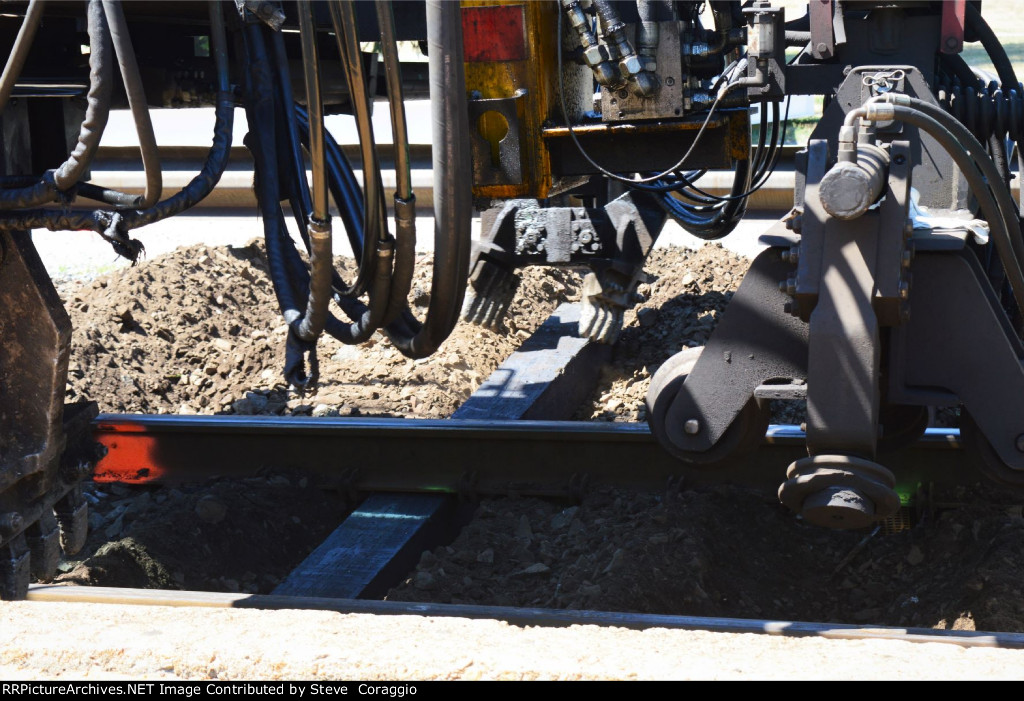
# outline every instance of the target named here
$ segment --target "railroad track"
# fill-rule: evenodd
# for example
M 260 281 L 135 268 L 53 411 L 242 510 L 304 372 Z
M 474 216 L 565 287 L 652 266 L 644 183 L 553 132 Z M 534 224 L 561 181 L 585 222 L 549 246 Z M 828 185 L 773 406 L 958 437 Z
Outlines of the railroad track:
M 386 503 L 407 494 L 435 499 L 437 514 L 453 496 L 528 495 L 579 499 L 590 489 L 612 486 L 629 490 L 662 490 L 676 486 L 738 481 L 775 492 L 789 462 L 806 454 L 803 432 L 796 426 L 771 426 L 760 449 L 745 459 L 714 470 L 688 468 L 664 452 L 644 424 L 574 422 L 557 420 L 489 419 L 409 420 L 403 419 L 121 415 L 105 414 L 93 420 L 94 437 L 109 450 L 96 469 L 95 481 L 139 484 L 202 481 L 214 476 L 249 477 L 267 468 L 292 469 L 311 475 L 320 485 L 357 494 L 373 493 Z M 661 629 L 844 640 L 953 644 L 965 648 L 1024 649 L 1024 634 L 954 631 L 808 622 L 468 605 L 427 604 L 372 600 L 389 586 L 373 573 L 343 596 L 296 595 L 317 589 L 324 582 L 337 580 L 343 558 L 327 569 L 317 552 L 271 595 L 31 585 L 28 601 L 200 608 L 326 611 L 377 615 L 499 620 L 520 627 L 563 627 L 584 625 L 641 630 Z M 970 467 L 956 429 L 929 429 L 919 441 L 886 459 L 905 482 L 961 483 Z M 378 569 L 392 568 L 402 578 L 427 546 L 411 537 L 379 557 Z M 374 559 L 364 551 L 365 543 L 348 543 L 343 524 L 320 549 L 337 560 L 339 537 L 342 549 L 351 546 L 361 560 Z M 509 416 L 529 414 L 539 394 L 509 413 L 511 399 L 497 394 L 471 415 L 486 415 L 497 405 Z M 558 370 L 548 381 L 547 391 L 564 389 L 572 374 Z M 540 385 L 532 375 L 510 384 L 506 373 L 502 380 L 504 389 Z M 381 528 L 403 523 L 402 519 L 380 519 Z M 311 576 L 315 581 L 296 588 L 294 582 Z
M 797 637 L 818 637 L 835 640 L 877 640 L 953 644 L 965 647 L 1024 649 L 1024 634 L 870 626 L 848 624 L 595 611 L 426 603 L 309 597 L 98 587 L 73 587 L 37 584 L 30 587 L 28 600 L 34 602 L 89 603 L 144 606 L 278 610 L 307 610 L 392 616 L 412 616 L 498 620 L 520 627 L 536 626 L 553 627 L 588 625 L 644 630 L 652 628 Z

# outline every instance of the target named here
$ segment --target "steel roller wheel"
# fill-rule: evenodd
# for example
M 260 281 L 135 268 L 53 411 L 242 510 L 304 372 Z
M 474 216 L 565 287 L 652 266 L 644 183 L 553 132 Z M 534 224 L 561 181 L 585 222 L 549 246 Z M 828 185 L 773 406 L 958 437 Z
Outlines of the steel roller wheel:
M 654 374 L 646 398 L 647 420 L 653 434 L 664 448 L 675 457 L 700 468 L 716 468 L 726 461 L 752 453 L 763 441 L 769 422 L 769 415 L 766 405 L 753 398 L 743 408 L 718 442 L 709 451 L 697 452 L 680 450 L 670 440 L 665 429 L 666 416 L 675 397 L 700 357 L 703 347 L 685 349 L 664 362 Z

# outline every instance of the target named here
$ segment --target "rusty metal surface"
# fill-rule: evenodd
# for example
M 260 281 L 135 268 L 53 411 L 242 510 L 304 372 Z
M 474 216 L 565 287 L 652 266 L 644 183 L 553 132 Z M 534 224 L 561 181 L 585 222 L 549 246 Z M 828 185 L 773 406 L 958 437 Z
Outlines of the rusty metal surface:
M 515 100 L 517 120 L 514 124 L 509 120 L 508 130 L 518 130 L 512 140 L 517 141 L 521 178 L 511 177 L 512 170 L 503 168 L 504 178 L 489 177 L 474 184 L 473 195 L 480 198 L 547 197 L 557 181 L 551 171 L 547 149 L 540 136 L 542 124 L 560 114 L 561 108 L 557 106 L 557 38 L 555 30 L 558 4 L 554 2 L 498 2 L 494 0 L 464 0 L 462 4 L 464 20 L 468 12 L 470 16 L 497 12 L 507 19 L 510 14 L 518 14 L 516 22 L 523 25 L 523 60 L 494 61 L 488 58 L 489 52 L 468 55 L 465 66 L 467 91 L 483 100 Z M 564 75 L 567 91 L 583 94 L 582 86 L 591 80 L 590 70 L 583 66 L 571 66 Z M 490 144 L 491 126 L 471 120 L 470 129 L 478 131 L 485 143 Z M 477 161 L 478 155 L 474 150 L 474 171 L 487 172 L 492 157 L 488 146 L 485 162 Z M 500 160 L 503 167 L 506 163 L 505 158 L 513 159 L 510 139 L 506 147 L 506 156 Z M 569 97 L 570 110 L 577 114 L 575 108 L 581 100 Z M 491 37 L 495 43 L 505 42 L 504 37 Z
M 74 487 L 91 466 L 86 459 L 86 470 L 65 464 L 67 437 L 64 398 L 71 330 L 70 321 L 27 232 L 0 233 L 0 351 L 0 598 L 23 598 L 30 573 L 45 581 L 54 574 L 62 541 L 67 543 L 70 550 L 83 539 L 87 514 Z M 93 404 L 93 415 L 73 413 L 85 417 L 84 429 L 96 411 Z

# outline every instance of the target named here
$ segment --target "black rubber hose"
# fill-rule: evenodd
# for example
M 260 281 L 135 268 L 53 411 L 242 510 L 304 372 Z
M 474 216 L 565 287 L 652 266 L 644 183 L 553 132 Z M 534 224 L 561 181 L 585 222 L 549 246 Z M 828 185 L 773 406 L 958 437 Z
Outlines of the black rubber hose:
M 202 169 L 180 192 L 148 209 L 113 213 L 100 210 L 88 213 L 68 213 L 45 210 L 21 212 L 14 216 L 0 218 L 0 229 L 33 228 L 45 228 L 53 231 L 68 230 L 91 230 L 108 236 L 112 226 L 119 232 L 117 244 L 124 244 L 127 238 L 123 232 L 150 224 L 187 210 L 208 196 L 222 176 L 229 159 L 233 129 L 234 99 L 230 91 L 226 48 L 227 40 L 219 2 L 210 2 L 211 42 L 217 68 L 219 91 L 212 145 Z M 93 190 L 103 190 L 98 186 L 79 182 L 77 192 L 83 195 Z
M 370 103 L 364 80 L 354 9 L 350 3 L 333 0 L 328 5 L 348 85 L 360 142 L 364 183 L 364 245 L 356 279 L 348 289 L 341 291 L 342 296 L 356 297 L 367 290 L 371 277 L 377 274 L 377 242 L 384 240 L 387 235 L 382 184 L 376 158 L 376 150 L 369 108 Z
M 59 197 L 58 190 L 66 190 L 75 185 L 90 163 L 95 154 L 109 115 L 112 87 L 112 57 L 110 49 L 109 31 L 100 0 L 91 0 L 87 9 L 87 25 L 90 38 L 90 87 L 87 97 L 86 114 L 82 124 L 76 146 L 64 163 L 54 171 L 48 172 L 43 179 L 31 186 L 10 190 L 0 190 L 0 210 L 28 208 L 54 201 Z
M 81 125 L 76 146 L 68 158 L 54 173 L 54 180 L 58 189 L 67 190 L 75 185 L 84 174 L 93 160 L 107 123 L 111 104 L 113 59 L 109 36 L 110 32 L 101 4 L 91 1 L 88 10 L 88 21 L 90 37 L 90 85 L 85 116 Z M 96 40 L 92 38 L 94 30 L 97 35 Z
M 310 150 L 312 166 L 312 213 L 307 228 L 310 247 L 311 275 L 306 310 L 302 317 L 288 321 L 299 339 L 308 343 L 315 343 L 325 326 L 332 292 L 333 255 L 328 196 L 326 159 L 324 141 L 323 104 L 320 86 L 319 59 L 316 44 L 316 29 L 310 0 L 298 0 L 298 12 L 307 102 L 310 119 Z M 289 101 L 282 100 L 287 123 L 293 115 Z
M 389 334 L 396 346 L 408 357 L 425 357 L 434 352 L 451 332 L 459 318 L 467 284 L 471 241 L 470 230 L 472 211 L 470 175 L 472 171 L 468 136 L 469 130 L 464 71 L 461 14 L 459 4 L 442 0 L 427 0 L 426 6 L 433 140 L 435 239 L 434 268 L 430 301 L 425 321 L 421 328 L 410 312 L 405 312 L 400 319 L 388 327 Z M 418 329 L 416 335 L 409 339 L 401 337 L 402 332 Z
M 178 214 L 194 206 L 207 197 L 222 177 L 228 163 L 232 146 L 233 120 L 235 105 L 234 96 L 229 93 L 220 93 L 215 111 L 215 124 L 212 145 L 202 169 L 181 191 L 149 208 L 122 212 L 127 228 L 133 229 L 153 223 Z
M 307 222 L 312 210 L 312 202 L 308 183 L 305 176 L 306 171 L 298 125 L 294 109 L 288 109 L 293 102 L 293 92 L 290 77 L 289 62 L 282 32 L 274 32 L 271 39 L 277 72 L 279 95 L 279 113 L 287 128 L 288 138 L 286 143 L 279 146 L 286 149 L 291 161 L 290 168 L 293 185 L 290 199 L 291 208 L 304 243 L 308 250 L 310 245 L 306 231 Z
M 326 133 L 327 161 L 329 175 L 328 186 L 347 234 L 355 259 L 360 260 L 362 251 L 363 239 L 362 225 L 363 209 L 362 194 L 351 165 L 333 137 Z M 297 120 L 300 142 L 302 148 L 308 148 L 308 125 L 304 110 L 296 104 L 294 110 Z M 338 283 L 339 290 L 344 288 L 344 284 Z
M 44 8 L 44 0 L 31 0 L 0 77 L 0 115 L 4 111 L 23 68 L 42 17 Z
M 388 303 L 381 325 L 391 324 L 406 308 L 415 268 L 416 227 L 415 208 L 415 198 L 412 187 L 408 138 L 401 73 L 391 0 L 377 0 L 376 6 L 386 78 L 392 127 L 396 177 L 396 192 L 394 196 L 395 228 L 396 243 L 394 265 Z
M 160 167 L 159 153 L 146 99 L 144 87 L 121 4 L 118 0 L 103 0 L 103 5 L 109 26 L 111 37 L 121 72 L 130 109 L 132 113 L 138 135 L 146 180 L 145 193 L 133 205 L 140 208 L 152 207 L 159 200 L 162 188 L 162 173 Z
M 998 38 L 975 6 L 971 3 L 966 3 L 965 22 L 967 29 L 975 34 L 980 40 L 990 58 L 1003 85 L 1007 89 L 1017 89 L 1019 85 L 1012 63 Z
M 276 131 L 272 75 L 263 37 L 263 25 L 248 23 L 243 30 L 248 59 L 245 89 L 247 118 L 250 130 L 245 140 L 253 155 L 255 175 L 255 192 L 262 212 L 270 278 L 282 313 L 287 319 L 290 313 L 300 314 L 295 293 L 284 260 L 285 254 L 280 230 L 283 220 L 279 202 L 280 191 L 276 165 Z
M 967 2 L 965 16 L 965 28 L 977 36 L 980 40 L 995 68 L 1005 92 L 1021 90 L 1021 85 L 1005 49 L 980 12 L 973 4 Z M 1018 163 L 1018 171 L 1024 175 L 1024 151 L 1022 141 L 1017 141 Z M 1019 195 L 1021 207 L 1024 207 L 1024 188 L 1022 188 Z M 1024 314 L 1024 307 L 1020 310 Z
M 999 182 L 999 176 L 994 165 L 977 140 L 965 127 L 939 107 L 911 98 L 911 106 L 893 105 L 895 119 L 915 126 L 927 132 L 949 153 L 963 173 L 982 210 L 984 216 L 991 226 L 992 240 L 1007 273 L 1019 309 L 1024 309 L 1024 271 L 1021 266 L 1024 261 L 1024 246 L 1019 235 L 1019 221 L 1015 214 L 1013 202 L 1006 188 L 1000 186 L 989 189 L 989 183 Z
M 734 230 L 746 209 L 747 198 L 730 199 L 720 211 L 709 217 L 703 217 L 693 211 L 667 193 L 662 193 L 657 199 L 667 213 L 692 235 L 705 240 L 717 240 L 723 238 Z M 750 160 L 739 161 L 735 172 L 732 192 L 737 194 L 745 191 L 749 184 Z

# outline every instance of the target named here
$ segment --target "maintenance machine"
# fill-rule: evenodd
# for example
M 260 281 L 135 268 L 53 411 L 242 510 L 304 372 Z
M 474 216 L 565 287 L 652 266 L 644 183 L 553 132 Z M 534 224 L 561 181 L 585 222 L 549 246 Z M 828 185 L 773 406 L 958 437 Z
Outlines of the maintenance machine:
M 0 89 L 0 598 L 24 597 L 30 576 L 49 579 L 63 550 L 70 555 L 84 543 L 87 517 L 80 486 L 100 457 L 89 428 L 96 406 L 64 404 L 71 323 L 32 244 L 30 230 L 93 231 L 132 261 L 142 252 L 131 231 L 188 209 L 210 194 L 227 165 L 235 107 L 245 108 L 271 277 L 289 331 L 284 366 L 285 379 L 299 388 L 316 378 L 316 339 L 323 333 L 357 344 L 379 331 L 411 359 L 437 350 L 459 319 L 496 326 L 508 311 L 521 266 L 586 266 L 580 335 L 613 344 L 644 275 L 643 264 L 668 217 L 703 240 L 728 236 L 780 161 L 790 96 L 820 96 L 822 116 L 796 159 L 793 207 L 762 239 L 770 246 L 755 259 L 704 350 L 681 352 L 656 371 L 647 399 L 650 430 L 686 469 L 721 470 L 763 440 L 770 400 L 806 400 L 806 455 L 780 477 L 779 500 L 807 521 L 827 527 L 860 528 L 894 515 L 901 501 L 885 454 L 918 439 L 935 407 L 959 407 L 963 439 L 983 474 L 1009 488 L 1024 487 L 1024 242 L 1009 162 L 1024 127 L 1020 82 L 976 1 L 811 0 L 793 18 L 769 0 L 602 0 L 371 2 L 239 0 L 203 3 L 32 0 L 0 3 L 0 44 L 9 47 Z M 435 259 L 429 309 L 419 320 L 407 305 L 415 259 L 416 203 L 411 184 L 404 99 L 429 96 L 432 103 Z M 215 107 L 212 147 L 200 173 L 182 191 L 165 194 L 150 109 Z M 111 109 L 126 107 L 135 118 L 146 184 L 143 194 L 122 193 L 92 180 L 90 170 Z M 389 106 L 395 139 L 396 192 L 385 192 L 370 117 L 375 101 Z M 324 114 L 352 113 L 359 132 L 363 183 L 324 125 Z M 359 265 L 355 278 L 343 280 L 330 261 L 338 221 Z M 972 69 L 960 55 L 965 42 L 981 42 L 997 75 Z M 732 173 L 729 191 L 711 190 L 701 178 L 710 170 Z M 482 234 L 471 242 L 473 209 L 480 210 Z M 428 62 L 399 60 L 411 46 Z M 305 249 L 292 242 L 286 211 Z M 756 139 L 751 139 L 751 113 L 760 116 Z

